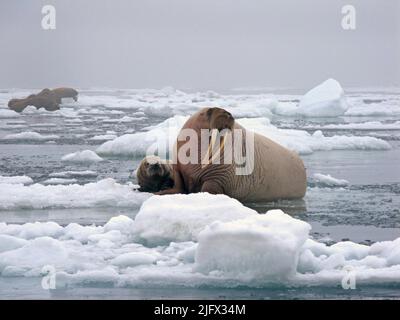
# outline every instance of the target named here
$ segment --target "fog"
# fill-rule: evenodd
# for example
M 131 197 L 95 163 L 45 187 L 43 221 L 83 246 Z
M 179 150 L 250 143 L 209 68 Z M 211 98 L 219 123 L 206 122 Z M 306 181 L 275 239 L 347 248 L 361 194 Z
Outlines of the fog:
M 400 86 L 400 0 L 362 0 L 354 1 L 324 0 L 275 0 L 271 1 L 243 0 L 87 0 L 77 1 L 1 0 L 0 5 L 0 87 L 38 88 L 56 86 L 134 88 L 173 86 L 182 89 L 210 89 L 219 90 L 241 87 L 284 87 L 307 88 L 333 76 L 345 86 Z M 356 30 L 344 30 L 341 25 L 342 16 L 341 9 L 344 4 L 353 4 L 356 9 Z M 46 3 L 56 7 L 56 30 L 43 30 L 41 24 L 42 16 L 41 9 Z

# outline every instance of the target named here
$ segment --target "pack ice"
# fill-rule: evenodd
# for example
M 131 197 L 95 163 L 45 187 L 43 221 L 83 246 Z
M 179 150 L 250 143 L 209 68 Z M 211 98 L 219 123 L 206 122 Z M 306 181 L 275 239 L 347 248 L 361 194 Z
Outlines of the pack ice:
M 0 223 L 0 276 L 27 277 L 39 277 L 44 266 L 53 266 L 56 270 L 56 284 L 59 288 L 79 286 L 148 287 L 156 288 L 169 287 L 235 287 L 239 286 L 264 287 L 271 285 L 300 286 L 320 285 L 325 286 L 339 286 L 349 267 L 356 273 L 357 285 L 400 284 L 400 238 L 392 241 L 378 242 L 369 246 L 346 241 L 329 246 L 314 240 L 309 235 L 311 228 L 309 224 L 294 218 L 279 210 L 273 210 L 261 215 L 227 196 L 201 193 L 186 195 L 152 196 L 143 203 L 135 219 L 120 215 L 112 218 L 103 226 L 85 226 L 73 223 L 63 227 L 54 222 L 30 223 L 19 225 Z
M 383 140 L 374 137 L 364 136 L 351 136 L 343 135 L 325 136 L 319 129 L 312 134 L 304 130 L 290 129 L 281 129 L 273 125 L 268 118 L 242 118 L 235 120 L 241 125 L 248 129 L 265 136 L 270 139 L 288 148 L 301 154 L 308 154 L 318 151 L 341 150 L 386 150 L 391 148 L 390 144 Z M 123 135 L 111 141 L 108 141 L 99 146 L 96 150 L 97 154 L 104 155 L 133 156 L 140 157 L 157 151 L 166 158 L 172 151 L 173 146 L 180 129 L 184 124 L 188 118 L 183 116 L 174 116 L 157 125 L 152 127 L 147 131 Z

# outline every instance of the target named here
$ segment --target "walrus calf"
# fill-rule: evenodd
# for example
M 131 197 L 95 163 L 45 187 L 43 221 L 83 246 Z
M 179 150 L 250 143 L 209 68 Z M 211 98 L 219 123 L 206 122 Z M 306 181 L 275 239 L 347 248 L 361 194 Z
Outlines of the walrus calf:
M 171 164 L 167 161 L 163 160 L 156 156 L 146 156 L 141 162 L 137 170 L 137 176 L 139 187 L 140 185 L 139 191 L 146 192 L 158 192 L 162 190 L 169 189 L 173 187 L 174 183 L 172 175 L 173 175 L 172 168 Z
M 158 194 L 205 192 L 216 194 L 225 194 L 242 202 L 266 202 L 281 199 L 287 199 L 302 198 L 306 191 L 306 172 L 303 162 L 297 154 L 263 136 L 247 130 L 237 123 L 229 112 L 220 108 L 205 108 L 192 115 L 183 126 L 176 142 L 176 152 L 174 162 L 174 187 L 160 192 Z M 221 135 L 224 131 L 239 132 L 240 136 L 231 135 L 230 152 L 243 154 L 243 151 L 250 147 L 247 156 L 251 170 L 244 174 L 237 171 L 239 166 L 236 160 L 226 163 L 221 160 L 229 144 L 223 138 L 216 153 L 210 154 L 210 150 L 214 150 L 216 143 L 216 134 Z M 204 129 L 213 132 L 207 138 L 208 150 L 205 157 L 202 153 L 204 141 L 200 143 Z M 181 135 L 186 136 L 186 128 L 195 132 L 195 139 L 182 139 Z M 188 163 L 187 159 L 182 160 L 182 156 L 192 152 L 196 154 L 191 156 L 193 161 Z M 219 164 L 214 162 L 208 163 L 209 159 L 220 159 Z

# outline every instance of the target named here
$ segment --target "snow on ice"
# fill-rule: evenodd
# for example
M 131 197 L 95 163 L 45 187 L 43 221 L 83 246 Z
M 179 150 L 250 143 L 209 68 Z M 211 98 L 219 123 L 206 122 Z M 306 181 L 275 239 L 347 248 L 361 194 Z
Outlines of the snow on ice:
M 53 222 L 31 223 L 20 225 L 0 223 L 0 276 L 17 276 L 31 277 L 40 276 L 43 265 L 53 265 L 57 272 L 57 287 L 73 286 L 158 287 L 232 287 L 241 286 L 260 287 L 276 284 L 292 286 L 308 286 L 312 285 L 339 286 L 349 266 L 357 274 L 357 284 L 400 284 L 400 239 L 375 243 L 369 246 L 346 241 L 329 246 L 312 239 L 309 234 L 311 227 L 307 223 L 291 217 L 278 209 L 260 215 L 228 196 L 204 194 L 153 196 L 144 203 L 135 219 L 117 215 L 104 226 L 82 226 L 74 222 L 64 227 Z M 56 186 L 69 189 L 74 187 Z

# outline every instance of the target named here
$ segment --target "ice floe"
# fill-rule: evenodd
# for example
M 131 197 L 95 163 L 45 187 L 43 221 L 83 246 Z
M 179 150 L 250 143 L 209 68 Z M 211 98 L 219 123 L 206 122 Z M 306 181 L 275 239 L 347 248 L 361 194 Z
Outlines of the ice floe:
M 87 163 L 98 162 L 103 161 L 103 159 L 96 154 L 96 153 L 91 150 L 82 150 L 84 151 L 80 151 L 73 153 L 72 153 L 65 155 L 61 158 L 62 161 L 71 162 Z
M 21 184 L 25 185 L 32 184 L 33 182 L 32 178 L 31 178 L 27 176 L 0 176 L 0 184 Z
M 301 154 L 308 154 L 318 151 L 341 150 L 386 150 L 391 148 L 390 143 L 374 137 L 364 136 L 360 137 L 356 136 L 337 135 L 333 136 L 326 136 L 319 130 L 311 134 L 304 130 L 288 129 L 281 129 L 273 125 L 268 118 L 243 118 L 236 121 L 246 128 L 264 136 L 288 148 Z M 183 116 L 174 116 L 144 132 L 123 135 L 113 140 L 106 142 L 97 148 L 96 152 L 102 155 L 143 156 L 156 150 L 161 154 L 165 155 L 172 150 L 174 143 L 180 129 L 188 118 Z
M 82 185 L 75 184 L 69 185 L 50 185 L 34 184 L 27 186 L 20 184 L 11 185 L 9 184 L 0 184 L 0 209 L 4 210 L 11 209 L 32 209 L 55 208 L 71 208 L 104 207 L 137 207 L 141 205 L 144 200 L 148 198 L 150 194 L 138 192 L 133 190 L 134 185 L 124 185 L 117 183 L 114 179 L 108 178 L 94 183 L 90 183 Z
M 24 132 L 6 135 L 1 139 L 6 140 L 27 141 L 44 141 L 55 140 L 59 139 L 59 135 L 45 135 L 32 131 L 27 131 L 29 132 Z
M 145 243 L 152 246 L 165 244 L 174 241 L 183 241 L 196 240 L 199 233 L 203 228 L 215 220 L 226 221 L 242 218 L 250 214 L 257 214 L 254 210 L 244 207 L 236 200 L 232 199 L 225 195 L 217 195 L 210 197 L 201 193 L 190 195 L 190 203 L 188 196 L 184 195 L 166 196 L 154 196 L 145 201 L 135 219 L 134 232 L 137 241 Z M 180 216 L 184 211 L 185 219 Z M 206 197 L 208 202 L 203 202 Z M 173 203 L 170 199 L 174 199 Z
M 204 194 L 154 196 L 145 202 L 134 220 L 124 216 L 113 217 L 103 226 L 83 226 L 73 223 L 63 227 L 54 222 L 30 223 L 20 225 L 0 223 L 0 276 L 40 277 L 45 266 L 52 266 L 56 271 L 56 285 L 60 288 L 79 286 L 155 288 L 200 287 L 216 287 L 229 288 L 241 286 L 264 287 L 277 284 L 287 286 L 330 286 L 339 287 L 351 271 L 357 285 L 400 285 L 400 238 L 391 241 L 377 242 L 369 246 L 346 241 L 336 243 L 330 246 L 315 240 L 309 235 L 311 226 L 278 210 L 272 210 L 259 215 L 228 196 Z M 89 190 L 81 191 L 80 195 L 90 194 Z M 60 186 L 50 188 L 66 188 Z
M 44 181 L 43 184 L 48 185 L 59 185 L 57 184 L 67 185 L 76 183 L 78 181 L 75 179 L 57 178 L 51 178 Z
M 82 171 L 70 171 L 54 172 L 50 174 L 49 173 L 49 177 L 56 178 L 66 178 L 64 179 L 73 178 L 77 178 L 84 177 L 86 178 L 97 177 L 98 174 L 94 171 L 88 170 L 84 170 Z
M 339 179 L 335 178 L 328 174 L 326 175 L 319 173 L 315 173 L 313 176 L 313 181 L 317 183 L 318 185 L 322 186 L 326 186 L 331 187 L 336 186 L 343 187 L 349 185 L 349 181 L 348 181 L 344 179 Z
M 389 123 L 385 123 L 378 121 L 371 121 L 367 122 L 355 123 L 335 124 L 321 125 L 315 126 L 309 125 L 302 127 L 306 129 L 325 130 L 400 130 L 400 121 L 397 121 Z
M 12 110 L 4 109 L 0 109 L 0 119 L 3 118 L 15 118 L 20 116 L 19 113 L 16 112 Z

